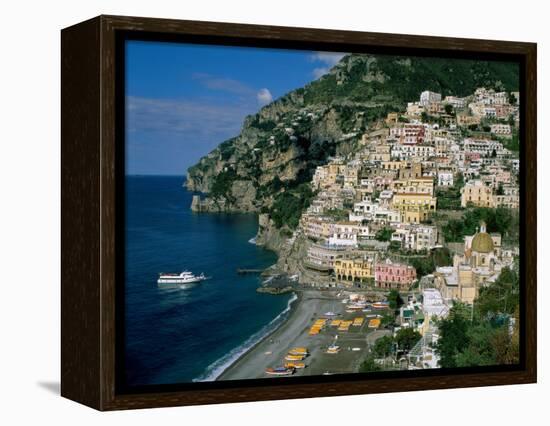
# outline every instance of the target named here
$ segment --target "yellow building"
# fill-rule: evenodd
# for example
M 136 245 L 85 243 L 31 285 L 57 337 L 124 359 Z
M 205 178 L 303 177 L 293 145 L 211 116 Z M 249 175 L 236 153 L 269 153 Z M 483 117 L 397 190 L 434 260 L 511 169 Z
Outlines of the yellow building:
M 399 113 L 395 112 L 390 112 L 392 113 L 388 113 L 386 118 L 385 120 L 386 124 L 390 125 L 391 124 L 397 123 L 399 119 Z
M 481 118 L 480 116 L 473 116 L 462 114 L 457 114 L 456 118 L 457 122 L 457 125 L 462 126 L 466 126 L 476 124 L 480 124 Z
M 414 162 L 416 163 L 412 163 L 409 167 L 402 168 L 400 169 L 399 178 L 401 179 L 405 179 L 418 178 L 422 177 L 422 167 L 421 163 L 417 162 Z
M 426 194 L 433 195 L 434 191 L 434 182 L 432 177 L 420 177 L 416 178 L 403 179 L 395 180 L 392 184 L 392 190 L 397 193 L 413 193 Z
M 486 207 L 491 208 L 495 207 L 494 199 L 493 194 L 491 188 L 485 185 L 479 180 L 475 180 L 467 183 L 461 190 L 461 206 L 466 207 L 470 205 L 477 207 Z
M 334 262 L 334 270 L 337 280 L 342 282 L 351 286 L 354 284 L 366 284 L 374 280 L 374 259 L 363 256 L 351 259 L 339 259 Z
M 381 144 L 375 146 L 374 152 L 371 151 L 369 154 L 369 160 L 374 161 L 383 161 L 383 162 L 392 160 L 391 159 L 391 146 L 386 144 Z
M 325 178 L 324 184 L 328 186 L 332 185 L 336 182 L 337 178 L 341 173 L 343 166 L 339 164 L 330 164 L 326 167 L 328 167 L 326 179 Z
M 429 218 L 430 214 L 436 211 L 436 204 L 437 198 L 428 193 L 398 193 L 393 196 L 392 205 L 393 210 L 399 211 L 401 220 L 401 222 L 410 223 L 419 223 L 425 221 Z
M 380 167 L 384 170 L 399 170 L 407 166 L 407 162 L 405 161 L 385 161 L 381 162 Z

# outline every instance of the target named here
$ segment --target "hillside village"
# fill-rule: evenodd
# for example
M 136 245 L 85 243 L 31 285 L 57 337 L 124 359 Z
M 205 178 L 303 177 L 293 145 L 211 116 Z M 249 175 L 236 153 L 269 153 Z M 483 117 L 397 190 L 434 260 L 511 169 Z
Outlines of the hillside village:
M 437 366 L 440 358 L 433 350 L 438 338 L 437 321 L 448 317 L 454 306 L 473 306 L 482 290 L 497 282 L 502 270 L 512 271 L 519 254 L 519 241 L 517 233 L 519 209 L 519 93 L 507 93 L 479 88 L 471 96 L 460 98 L 427 91 L 421 93 L 418 101 L 409 103 L 405 112 L 390 112 L 385 120 L 361 136 L 358 149 L 346 156 L 332 157 L 328 163 L 315 169 L 311 186 L 314 195 L 288 242 L 289 247 L 299 246 L 304 259 L 288 269 L 303 288 L 344 289 L 360 295 L 365 290 L 363 299 L 372 299 L 378 290 L 385 295 L 391 290 L 409 297 L 389 322 L 415 330 L 419 339 L 410 354 L 417 353 L 417 367 L 426 368 Z M 515 319 L 510 319 L 511 334 Z
M 399 257 L 438 250 L 448 254 L 449 264 L 436 267 L 435 282 L 446 300 L 458 299 L 471 304 L 481 284 L 495 280 L 501 268 L 510 265 L 519 250 L 517 242 L 503 246 L 502 237 L 498 232 L 487 233 L 487 225 L 480 220 L 476 234 L 464 235 L 462 250 L 450 258 L 444 230 L 447 216 L 459 218 L 464 210 L 474 208 L 516 212 L 519 207 L 519 153 L 513 146 L 519 127 L 519 94 L 479 89 L 469 97 L 461 98 L 450 96 L 443 99 L 440 94 L 428 91 L 422 92 L 418 102 L 409 103 L 405 113 L 389 113 L 383 126 L 362 136 L 359 150 L 347 157 L 335 157 L 326 165 L 317 167 L 311 185 L 316 194 L 306 211 L 302 214 L 296 234 L 304 234 L 311 242 L 307 251 L 303 281 L 320 286 L 367 287 L 407 290 L 421 278 L 413 266 L 406 261 L 395 261 Z

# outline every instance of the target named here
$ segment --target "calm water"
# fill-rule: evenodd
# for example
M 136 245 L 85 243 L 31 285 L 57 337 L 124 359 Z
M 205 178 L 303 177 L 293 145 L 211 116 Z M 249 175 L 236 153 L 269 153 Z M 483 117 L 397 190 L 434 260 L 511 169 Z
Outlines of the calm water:
M 182 187 L 182 177 L 126 177 L 127 212 L 126 217 L 126 347 L 127 381 L 131 385 L 180 383 L 195 380 L 212 380 L 230 362 L 283 319 L 290 297 L 260 294 L 255 291 L 261 281 L 258 275 L 239 276 L 235 272 L 237 267 L 264 268 L 276 262 L 275 254 L 249 243 L 258 228 L 256 215 L 196 214 L 189 209 L 193 195 Z M 159 272 L 179 272 L 185 269 L 198 273 L 202 272 L 213 278 L 190 289 L 158 289 L 156 282 Z

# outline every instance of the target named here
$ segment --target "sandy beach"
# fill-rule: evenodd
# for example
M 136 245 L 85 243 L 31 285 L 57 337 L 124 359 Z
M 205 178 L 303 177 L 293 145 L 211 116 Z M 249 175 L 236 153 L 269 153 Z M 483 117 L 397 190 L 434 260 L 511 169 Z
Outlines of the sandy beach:
M 224 371 L 216 380 L 235 380 L 274 377 L 265 374 L 265 369 L 271 367 L 278 367 L 284 365 L 284 359 L 289 350 L 294 347 L 307 347 L 310 354 L 305 360 L 306 368 L 297 370 L 294 376 L 348 373 L 357 371 L 361 362 L 365 357 L 368 344 L 367 337 L 373 331 L 367 327 L 368 320 L 360 327 L 351 327 L 349 332 L 338 332 L 335 327 L 327 327 L 319 334 L 311 337 L 308 332 L 315 319 L 323 317 L 329 311 L 338 314 L 337 319 L 352 319 L 359 316 L 368 317 L 370 312 L 350 313 L 345 313 L 345 306 L 342 302 L 344 295 L 338 297 L 338 292 L 308 290 L 300 292 L 297 300 L 293 305 L 288 318 L 280 327 L 257 344 Z M 327 347 L 336 342 L 341 348 L 339 354 L 326 354 Z M 380 330 L 381 336 L 385 333 Z

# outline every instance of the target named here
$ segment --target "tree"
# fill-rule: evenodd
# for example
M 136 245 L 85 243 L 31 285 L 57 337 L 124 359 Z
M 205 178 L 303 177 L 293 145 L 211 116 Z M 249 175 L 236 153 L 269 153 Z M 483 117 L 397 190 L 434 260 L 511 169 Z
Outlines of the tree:
M 497 364 L 514 364 L 519 362 L 519 354 L 520 350 L 519 341 L 519 330 L 516 322 L 516 326 L 514 332 L 511 337 L 506 327 L 503 327 L 496 332 L 494 334 L 491 339 L 491 343 L 494 349 L 494 356 Z M 516 321 L 518 321 L 517 317 Z
M 444 266 L 448 266 L 452 265 L 453 260 L 450 251 L 448 247 L 439 247 L 441 248 L 436 248 L 432 250 L 432 254 L 431 255 L 433 259 L 434 263 L 436 267 Z
M 504 141 L 504 147 L 510 150 L 515 152 L 519 152 L 520 148 L 520 144 L 518 132 L 514 131 L 512 135 L 512 138 L 509 138 Z
M 402 306 L 404 302 L 403 301 L 398 291 L 394 289 L 392 289 L 389 293 L 387 297 L 387 302 L 388 300 L 390 309 L 395 310 Z
M 464 221 L 460 220 L 451 219 L 444 225 L 442 229 L 444 237 L 446 242 L 461 242 L 464 238 L 465 233 L 464 226 Z
M 487 232 L 499 232 L 504 238 L 508 238 L 512 240 L 517 239 L 519 227 L 519 216 L 517 212 L 510 209 L 500 207 L 498 208 L 469 208 L 464 214 L 462 220 L 450 220 L 443 227 L 443 232 L 446 242 L 462 242 L 465 235 L 473 235 L 477 230 L 481 221 L 484 221 L 487 225 Z
M 456 367 L 479 366 L 490 365 L 495 364 L 495 355 L 493 343 L 494 328 L 487 322 L 484 322 L 479 324 L 470 326 L 466 333 L 468 340 L 467 346 L 458 351 L 455 357 Z
M 375 359 L 373 355 L 369 355 L 363 362 L 360 366 L 359 368 L 359 372 L 371 372 L 380 371 L 381 369 L 379 365 L 375 362 Z
M 480 288 L 480 292 L 476 302 L 476 309 L 483 318 L 498 313 L 513 314 L 519 305 L 519 264 L 516 262 L 513 269 L 507 267 L 503 268 L 497 280 L 490 286 Z
M 437 350 L 440 356 L 440 366 L 444 368 L 453 368 L 457 366 L 456 358 L 457 354 L 465 348 L 469 342 L 467 333 L 469 324 L 460 311 L 461 306 L 458 302 L 451 310 L 449 317 L 441 320 L 439 327 L 440 337 L 437 344 Z
M 376 356 L 380 358 L 384 358 L 390 355 L 393 351 L 394 342 L 392 336 L 384 336 L 378 339 L 377 339 L 373 347 L 373 351 Z
M 421 121 L 424 123 L 428 122 L 429 118 L 428 114 L 424 111 L 422 111 L 421 116 Z
M 451 115 L 453 114 L 454 109 L 452 105 L 450 104 L 446 104 L 444 108 L 445 108 L 445 110 L 446 114 Z
M 381 321 L 381 325 L 382 327 L 386 327 L 394 325 L 395 321 L 395 315 L 392 310 L 392 312 L 387 312 L 382 315 Z
M 454 187 L 456 188 L 460 188 L 464 186 L 464 176 L 462 172 L 458 172 L 455 177 L 454 182 Z
M 376 240 L 384 242 L 390 241 L 393 231 L 393 229 L 385 227 L 376 232 L 375 237 Z
M 398 241 L 390 241 L 390 244 L 388 248 L 391 251 L 399 251 L 401 248 L 401 243 Z
M 276 196 L 270 211 L 270 216 L 273 220 L 277 228 L 281 228 L 286 225 L 291 229 L 294 229 L 298 226 L 302 211 L 308 207 L 315 194 L 313 192 L 310 185 L 306 183 L 302 183 L 296 187 L 280 193 Z
M 434 272 L 436 267 L 434 260 L 432 256 L 431 256 L 421 258 L 417 257 L 411 259 L 411 265 L 416 269 L 417 277 L 419 279 L 424 276 L 430 274 Z
M 421 334 L 411 328 L 401 328 L 397 333 L 395 339 L 398 345 L 399 349 L 409 352 L 414 346 L 421 338 Z

